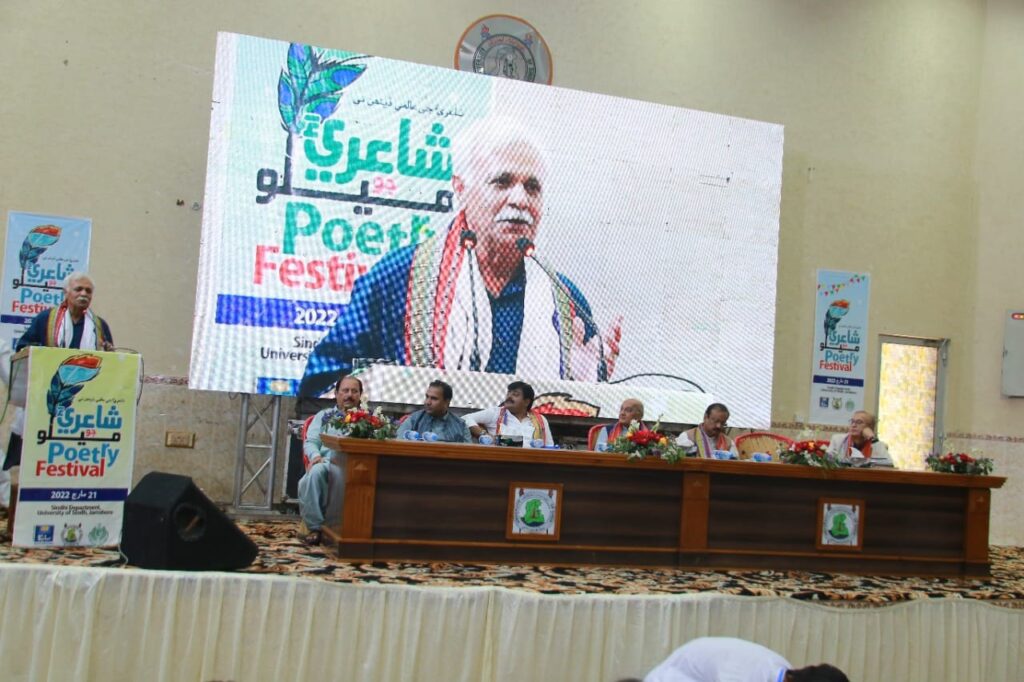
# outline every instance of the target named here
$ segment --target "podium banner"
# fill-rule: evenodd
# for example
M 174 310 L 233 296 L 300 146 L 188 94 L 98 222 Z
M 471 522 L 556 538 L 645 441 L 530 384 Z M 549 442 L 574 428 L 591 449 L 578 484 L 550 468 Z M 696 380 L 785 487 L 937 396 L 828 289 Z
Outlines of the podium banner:
M 811 395 L 809 414 L 811 423 L 835 425 L 845 425 L 855 411 L 864 409 L 864 393 L 867 356 L 867 331 L 870 276 L 864 273 L 819 270 L 817 277 Z
M 60 348 L 32 347 L 28 361 L 28 384 L 20 482 L 13 540 L 14 546 L 115 546 L 120 542 L 124 503 L 132 480 L 136 416 L 136 400 L 140 362 L 137 354 L 102 352 Z

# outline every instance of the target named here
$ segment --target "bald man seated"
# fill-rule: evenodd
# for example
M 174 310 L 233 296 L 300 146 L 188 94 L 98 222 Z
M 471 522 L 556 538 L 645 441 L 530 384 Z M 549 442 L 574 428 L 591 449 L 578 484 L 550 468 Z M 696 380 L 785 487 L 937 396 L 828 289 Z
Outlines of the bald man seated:
M 641 430 L 647 430 L 647 426 L 642 421 L 644 414 L 644 405 L 639 399 L 628 398 L 621 403 L 617 422 L 606 425 L 599 430 L 594 445 L 595 450 L 604 450 L 619 437 L 624 435 L 633 421 L 637 421 Z
M 893 463 L 889 456 L 886 444 L 880 441 L 875 433 L 876 423 L 876 416 L 866 411 L 856 411 L 851 418 L 847 433 L 832 435 L 828 449 L 829 454 L 841 458 L 844 462 L 857 466 L 892 467 Z

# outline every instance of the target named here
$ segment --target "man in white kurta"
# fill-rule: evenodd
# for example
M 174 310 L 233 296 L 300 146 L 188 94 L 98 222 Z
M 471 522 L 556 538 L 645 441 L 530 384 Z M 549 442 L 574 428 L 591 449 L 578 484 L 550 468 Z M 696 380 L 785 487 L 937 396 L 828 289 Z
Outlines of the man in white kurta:
M 506 400 L 501 405 L 468 414 L 463 417 L 473 436 L 478 439 L 485 434 L 495 437 L 521 437 L 523 447 L 531 447 L 536 444 L 542 447 L 554 445 L 549 426 L 544 416 L 531 410 L 535 395 L 533 388 L 524 382 L 516 381 L 508 385 Z

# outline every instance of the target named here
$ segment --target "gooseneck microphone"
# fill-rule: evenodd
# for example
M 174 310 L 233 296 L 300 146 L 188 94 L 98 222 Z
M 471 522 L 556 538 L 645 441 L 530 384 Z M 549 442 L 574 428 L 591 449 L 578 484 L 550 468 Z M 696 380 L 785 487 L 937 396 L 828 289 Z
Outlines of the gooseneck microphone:
M 469 360 L 469 370 L 474 371 L 480 371 L 481 357 L 479 345 L 479 325 L 475 287 L 475 275 L 474 271 L 475 249 L 477 238 L 475 232 L 465 228 L 460 235 L 460 242 L 462 247 L 466 252 L 469 270 L 472 310 L 473 332 L 473 339 L 471 352 Z
M 591 325 L 596 331 L 595 335 L 599 344 L 599 362 L 597 376 L 598 382 L 606 382 L 608 378 L 606 355 L 601 330 L 591 314 L 586 308 L 581 301 L 576 298 L 565 282 L 558 277 L 557 272 L 545 262 L 537 258 L 535 254 L 536 248 L 532 241 L 525 237 L 521 237 L 515 241 L 516 248 L 522 253 L 524 257 L 533 260 L 541 269 L 550 281 L 566 296 L 573 302 L 573 308 L 578 316 L 587 324 Z M 567 369 L 567 379 L 575 380 L 571 365 Z

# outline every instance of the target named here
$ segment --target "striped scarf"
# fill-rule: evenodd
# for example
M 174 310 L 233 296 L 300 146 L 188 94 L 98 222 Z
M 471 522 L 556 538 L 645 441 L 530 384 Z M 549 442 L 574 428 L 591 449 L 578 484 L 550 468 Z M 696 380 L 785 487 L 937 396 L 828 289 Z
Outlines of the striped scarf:
M 713 458 L 715 450 L 730 450 L 730 445 L 729 440 L 724 434 L 720 433 L 716 438 L 714 444 L 700 426 L 693 428 L 691 439 L 697 447 L 698 456 L 702 458 Z
M 546 443 L 547 440 L 544 420 L 538 415 L 534 411 L 530 410 L 527 415 L 531 421 L 533 428 L 533 439 L 542 441 Z M 499 410 L 497 421 L 495 437 L 500 436 L 502 427 L 507 421 L 509 417 L 508 411 L 503 405 Z M 515 419 L 514 414 L 510 418 Z
M 417 245 L 411 261 L 404 325 L 405 365 L 481 371 L 487 367 L 492 345 L 503 342 L 502 338 L 492 338 L 492 323 L 489 299 L 472 246 L 464 243 L 464 235 L 467 225 L 464 214 L 460 213 L 446 232 L 434 236 Z M 556 286 L 559 275 L 530 257 L 524 260 L 527 275 L 523 317 L 516 373 L 541 378 L 570 378 L 575 303 L 565 286 Z
M 70 347 L 72 342 L 73 334 L 72 322 L 66 301 L 49 311 L 46 328 L 46 345 L 52 347 Z M 102 350 L 109 339 L 105 339 L 102 319 L 87 309 L 84 314 L 84 323 L 79 348 Z

